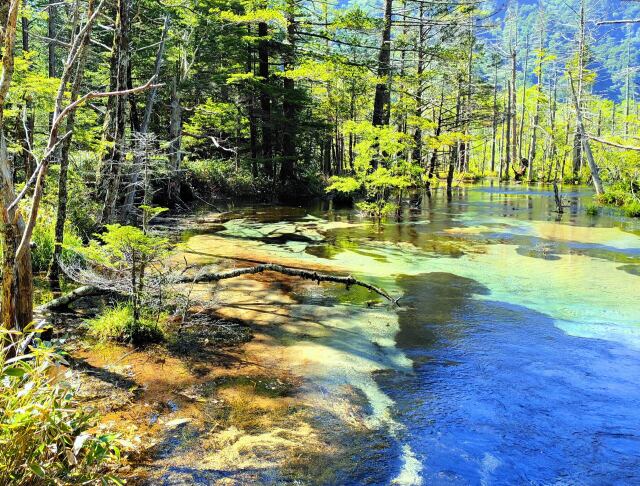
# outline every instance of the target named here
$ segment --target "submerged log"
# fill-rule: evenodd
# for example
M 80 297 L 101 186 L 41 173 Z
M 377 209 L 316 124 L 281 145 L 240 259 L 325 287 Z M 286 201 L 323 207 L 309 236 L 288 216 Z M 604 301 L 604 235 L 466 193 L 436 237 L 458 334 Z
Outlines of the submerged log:
M 351 276 L 339 276 L 319 273 L 315 271 L 288 267 L 276 264 L 260 264 L 255 266 L 235 269 L 218 272 L 204 272 L 199 274 L 194 277 L 182 277 L 176 282 L 181 283 L 193 282 L 191 283 L 210 282 L 214 282 L 246 275 L 261 273 L 269 271 L 279 273 L 285 275 L 297 277 L 318 282 L 330 282 L 343 284 L 348 288 L 351 286 L 359 286 L 367 289 L 383 297 L 392 303 L 396 305 L 399 299 L 394 299 L 384 290 L 365 282 L 359 280 Z

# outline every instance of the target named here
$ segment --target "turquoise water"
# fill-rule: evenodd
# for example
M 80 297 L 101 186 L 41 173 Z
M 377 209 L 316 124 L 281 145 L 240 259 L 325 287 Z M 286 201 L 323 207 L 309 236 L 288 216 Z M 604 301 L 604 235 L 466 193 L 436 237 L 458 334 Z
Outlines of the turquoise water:
M 588 216 L 583 208 L 592 200 L 589 189 L 565 189 L 566 212 L 560 219 L 554 211 L 553 193 L 546 189 L 488 184 L 459 190 L 450 201 L 442 192 L 415 201 L 415 207 L 405 209 L 400 219 L 375 226 L 348 208 L 253 208 L 242 211 L 242 218 L 228 222 L 220 237 L 260 243 L 259 250 L 276 257 L 294 257 L 300 262 L 322 263 L 374 282 L 401 297 L 399 309 L 362 310 L 363 293 L 324 288 L 300 297 L 302 310 L 315 305 L 331 324 L 333 333 L 300 348 L 311 363 L 315 353 L 333 357 L 329 360 L 318 360 L 316 378 L 329 386 L 348 383 L 361 390 L 371 404 L 371 428 L 388 437 L 392 444 L 384 454 L 365 454 L 354 458 L 362 467 L 338 476 L 343 484 L 575 484 L 640 484 L 640 273 L 640 224 L 605 209 L 597 216 Z

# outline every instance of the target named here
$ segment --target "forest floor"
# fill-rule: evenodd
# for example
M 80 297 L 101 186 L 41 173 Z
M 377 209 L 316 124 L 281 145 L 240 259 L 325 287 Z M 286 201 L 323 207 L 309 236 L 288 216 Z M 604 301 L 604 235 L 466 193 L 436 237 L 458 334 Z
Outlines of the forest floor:
M 72 337 L 66 343 L 82 405 L 97 410 L 100 415 L 99 429 L 119 434 L 124 442 L 125 458 L 117 473 L 131 484 L 234 484 L 287 482 L 301 480 L 306 484 L 332 482 L 334 470 L 349 470 L 351 457 L 359 447 L 367 447 L 366 400 L 354 389 L 345 387 L 327 403 L 326 391 L 291 371 L 306 369 L 294 344 L 301 338 L 308 339 L 325 332 L 316 313 L 300 314 L 295 296 L 314 283 L 266 273 L 213 284 L 189 285 L 181 290 L 197 303 L 190 307 L 185 321 L 178 317 L 168 324 L 166 343 L 138 349 L 118 344 L 97 344 L 83 337 L 79 327 L 70 324 L 61 331 Z M 225 248 L 222 240 L 215 250 L 220 268 L 259 262 L 266 258 L 254 249 L 244 252 L 236 247 Z M 188 264 L 197 264 L 202 255 L 196 251 L 190 254 Z M 288 264 L 292 261 L 274 261 L 274 263 Z

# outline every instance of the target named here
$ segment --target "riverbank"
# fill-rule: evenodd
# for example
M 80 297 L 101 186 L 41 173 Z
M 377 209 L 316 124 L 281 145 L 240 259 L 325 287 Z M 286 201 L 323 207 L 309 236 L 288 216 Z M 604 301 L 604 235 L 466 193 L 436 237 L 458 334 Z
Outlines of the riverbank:
M 424 201 L 422 208 L 406 212 L 401 220 L 374 225 L 350 210 L 253 206 L 224 215 L 205 214 L 188 223 L 172 260 L 194 274 L 202 269 L 221 270 L 269 262 L 358 277 L 402 298 L 400 309 L 390 308 L 366 290 L 316 283 L 269 273 L 210 284 L 183 285 L 182 294 L 190 296 L 192 316 L 204 319 L 204 328 L 184 329 L 199 336 L 177 354 L 170 339 L 165 347 L 150 349 L 139 355 L 105 357 L 96 367 L 111 361 L 134 368 L 115 370 L 121 375 L 139 375 L 142 391 L 134 378 L 132 404 L 117 412 L 115 424 L 139 423 L 153 431 L 138 441 L 155 445 L 123 471 L 138 481 L 154 484 L 239 484 L 248 483 L 418 484 L 436 482 L 516 482 L 516 478 L 547 482 L 563 477 L 633 476 L 626 439 L 612 439 L 611 447 L 593 449 L 594 437 L 614 437 L 623 429 L 630 444 L 637 438 L 635 370 L 638 366 L 637 308 L 625 295 L 638 286 L 640 228 L 635 221 L 616 214 L 591 215 L 586 210 L 591 193 L 582 189 L 573 193 L 562 222 L 554 212 L 553 192 L 510 187 L 479 186 L 460 193 L 452 202 L 442 196 Z M 245 328 L 253 339 L 230 346 L 204 346 L 212 355 L 195 360 L 218 319 Z M 532 457 L 527 445 L 533 441 L 550 454 Z
M 176 318 L 168 324 L 166 343 L 142 349 L 115 344 L 96 344 L 79 337 L 66 344 L 74 367 L 78 372 L 79 397 L 85 407 L 95 408 L 101 415 L 99 428 L 119 434 L 124 440 L 126 455 L 120 474 L 132 484 L 229 484 L 286 482 L 295 480 L 317 484 L 341 481 L 334 475 L 360 474 L 351 458 L 367 456 L 377 424 L 371 423 L 373 399 L 353 384 L 353 378 L 327 381 L 326 373 L 346 358 L 338 352 L 328 355 L 325 340 L 329 338 L 339 312 L 332 317 L 325 306 L 306 302 L 306 296 L 323 294 L 329 287 L 270 273 L 213 284 L 182 285 L 181 292 L 192 300 L 185 326 Z M 204 265 L 214 265 L 220 269 L 266 262 L 337 272 L 339 268 L 260 250 L 261 240 L 250 238 L 242 243 L 239 239 L 209 234 L 190 237 L 171 259 L 184 262 L 195 272 Z M 376 305 L 377 298 L 362 291 L 357 306 L 369 316 L 387 313 Z M 352 337 L 365 364 L 380 351 L 374 343 Z M 367 364 L 356 372 L 372 386 L 371 372 L 377 367 Z M 307 226 L 298 239 L 321 238 L 321 233 Z M 379 435 L 375 439 L 380 450 L 392 446 Z M 390 345 L 394 331 L 380 325 Z M 271 227 L 266 229 L 272 239 L 278 237 Z

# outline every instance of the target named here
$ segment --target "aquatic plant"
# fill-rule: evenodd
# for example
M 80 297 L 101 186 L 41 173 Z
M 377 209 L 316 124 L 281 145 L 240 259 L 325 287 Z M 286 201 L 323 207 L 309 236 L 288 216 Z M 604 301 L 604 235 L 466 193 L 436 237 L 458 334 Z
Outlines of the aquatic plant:
M 589 215 L 594 216 L 598 215 L 599 211 L 599 207 L 598 204 L 594 203 L 589 203 L 585 208 L 585 212 Z

